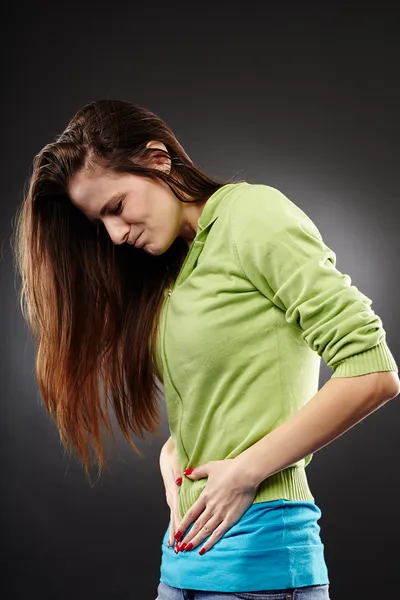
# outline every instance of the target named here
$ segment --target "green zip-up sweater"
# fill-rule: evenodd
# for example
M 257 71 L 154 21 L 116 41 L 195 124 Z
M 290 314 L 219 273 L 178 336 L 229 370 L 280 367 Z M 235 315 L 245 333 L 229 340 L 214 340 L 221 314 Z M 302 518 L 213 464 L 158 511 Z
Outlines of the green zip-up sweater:
M 167 292 L 161 315 L 157 347 L 158 377 L 163 384 L 169 426 L 182 470 L 212 461 L 234 458 L 300 410 L 318 391 L 321 357 L 333 372 L 332 377 L 351 377 L 379 371 L 399 371 L 386 342 L 386 333 L 380 320 L 371 307 L 372 301 L 351 283 L 351 278 L 336 269 L 336 255 L 324 242 L 315 224 L 300 208 L 279 191 L 267 185 L 241 182 L 224 185 L 209 198 L 200 216 L 197 232 L 172 290 Z M 313 499 L 304 469 L 312 459 L 310 455 L 261 482 L 254 501 Z M 182 517 L 199 496 L 208 481 L 184 478 L 180 490 L 180 510 Z

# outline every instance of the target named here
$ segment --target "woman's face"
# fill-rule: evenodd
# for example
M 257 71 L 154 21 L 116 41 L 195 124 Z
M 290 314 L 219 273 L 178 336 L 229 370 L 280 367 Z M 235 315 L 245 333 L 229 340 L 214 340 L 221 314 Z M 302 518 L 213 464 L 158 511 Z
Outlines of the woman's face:
M 98 168 L 94 171 L 80 171 L 71 180 L 68 187 L 68 193 L 73 204 L 78 208 L 91 220 L 102 220 L 114 244 L 130 243 L 142 248 L 150 254 L 157 255 L 164 253 L 179 235 L 185 238 L 192 237 L 190 225 L 187 221 L 184 208 L 185 203 L 180 202 L 168 186 L 161 179 L 153 180 L 149 178 L 131 174 L 118 174 Z M 156 147 L 165 147 L 159 143 Z

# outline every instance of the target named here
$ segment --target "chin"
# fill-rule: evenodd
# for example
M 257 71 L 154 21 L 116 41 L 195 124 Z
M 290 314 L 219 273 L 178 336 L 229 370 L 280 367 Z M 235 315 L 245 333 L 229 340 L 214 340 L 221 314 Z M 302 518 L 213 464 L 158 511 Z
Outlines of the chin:
M 147 246 L 145 250 L 148 253 L 152 255 L 157 256 L 163 254 L 163 253 L 164 252 L 157 248 L 155 249 L 150 246 Z
M 155 251 L 154 250 L 154 249 L 150 243 L 146 243 L 142 248 L 146 253 L 153 255 L 157 255 L 159 253 Z
M 143 250 L 152 255 L 157 256 L 164 254 L 168 249 L 171 245 L 173 243 L 169 244 L 167 243 L 166 248 L 165 246 L 160 244 L 160 245 L 153 244 L 152 242 L 149 242 L 144 245 Z

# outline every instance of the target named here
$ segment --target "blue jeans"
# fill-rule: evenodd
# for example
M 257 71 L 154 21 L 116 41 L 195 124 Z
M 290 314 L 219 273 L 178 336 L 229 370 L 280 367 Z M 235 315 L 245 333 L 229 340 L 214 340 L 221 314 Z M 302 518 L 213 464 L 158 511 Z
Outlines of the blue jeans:
M 329 585 L 316 585 L 283 590 L 246 592 L 219 592 L 183 589 L 172 587 L 160 581 L 157 590 L 158 594 L 156 600 L 330 600 L 329 593 Z

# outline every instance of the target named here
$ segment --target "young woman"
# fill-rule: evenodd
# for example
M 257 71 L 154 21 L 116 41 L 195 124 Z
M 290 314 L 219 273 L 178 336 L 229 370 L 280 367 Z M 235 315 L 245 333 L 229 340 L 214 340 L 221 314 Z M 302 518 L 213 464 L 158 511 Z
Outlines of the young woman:
M 100 471 L 106 463 L 102 445 L 105 431 L 112 434 L 108 405 L 110 400 L 123 435 L 140 455 L 129 434 L 159 433 L 159 381 L 163 384 L 171 437 L 163 447 L 159 461 L 171 517 L 163 539 L 158 600 L 233 598 L 328 600 L 329 579 L 318 522 L 321 515 L 308 486 L 306 468 L 314 453 L 399 393 L 398 367 L 387 345 L 384 327 L 368 299 L 335 266 L 336 258 L 309 217 L 279 191 L 267 185 L 215 180 L 195 166 L 166 123 L 151 111 L 128 102 L 102 100 L 81 108 L 60 135 L 36 155 L 28 190 L 17 217 L 14 252 L 21 273 L 23 310 L 38 345 L 37 374 L 40 392 L 68 451 L 77 451 L 88 477 L 92 450 Z M 318 391 L 320 358 L 334 371 L 330 380 Z

